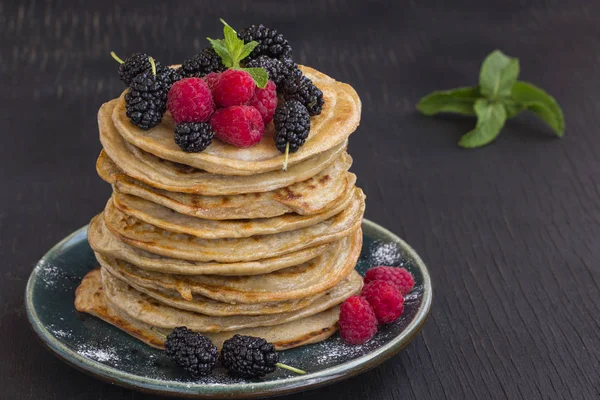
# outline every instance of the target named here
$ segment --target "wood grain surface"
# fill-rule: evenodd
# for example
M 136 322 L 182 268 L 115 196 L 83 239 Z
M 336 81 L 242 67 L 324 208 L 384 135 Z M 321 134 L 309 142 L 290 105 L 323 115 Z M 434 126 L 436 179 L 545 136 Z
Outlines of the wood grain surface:
M 23 304 L 25 282 L 37 260 L 57 241 L 89 221 L 104 205 L 111 189 L 95 175 L 94 163 L 100 149 L 95 118 L 99 106 L 122 91 L 109 50 L 125 56 L 135 51 L 147 52 L 165 63 L 178 63 L 206 46 L 205 36 L 218 36 L 221 16 L 236 28 L 257 22 L 280 29 L 291 42 L 297 60 L 353 85 L 363 100 L 362 124 L 349 145 L 359 183 L 368 196 L 367 217 L 390 228 L 414 246 L 430 267 L 435 289 L 433 312 L 421 335 L 400 354 L 373 371 L 339 384 L 288 397 L 304 399 L 600 399 L 600 100 L 600 1 L 505 1 L 437 0 L 385 2 L 341 1 L 208 1 L 204 2 L 132 0 L 128 1 L 0 1 L 0 259 L 0 399 L 136 399 L 155 398 L 99 382 L 65 365 L 44 349 L 28 326 Z M 470 118 L 423 118 L 413 111 L 418 98 L 432 90 L 475 84 L 481 59 L 496 47 L 521 60 L 522 78 L 545 88 L 563 104 L 567 125 L 565 138 L 557 141 L 542 123 L 524 115 L 509 121 L 497 143 L 479 150 L 459 150 L 455 141 L 475 124 Z

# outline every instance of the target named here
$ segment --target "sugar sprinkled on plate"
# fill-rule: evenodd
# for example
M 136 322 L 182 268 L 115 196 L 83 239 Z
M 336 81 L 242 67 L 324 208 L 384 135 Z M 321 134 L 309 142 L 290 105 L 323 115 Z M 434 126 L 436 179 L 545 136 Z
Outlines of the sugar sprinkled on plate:
M 375 266 L 383 265 L 388 266 L 401 266 L 405 264 L 405 260 L 400 249 L 398 244 L 394 242 L 387 242 L 383 243 L 377 241 L 372 244 L 371 250 L 369 256 L 369 260 L 372 265 Z

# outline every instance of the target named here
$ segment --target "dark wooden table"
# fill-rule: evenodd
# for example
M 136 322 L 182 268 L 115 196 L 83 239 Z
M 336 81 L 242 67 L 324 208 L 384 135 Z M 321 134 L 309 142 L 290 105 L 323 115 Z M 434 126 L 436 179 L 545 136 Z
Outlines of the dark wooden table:
M 363 100 L 362 124 L 350 142 L 355 171 L 368 198 L 367 217 L 390 228 L 411 243 L 429 265 L 435 287 L 433 311 L 424 331 L 402 353 L 372 371 L 339 384 L 289 397 L 293 399 L 600 399 L 600 109 L 600 3 L 588 1 L 447 1 L 351 2 L 338 0 L 313 2 L 163 2 L 144 0 L 114 2 L 0 1 L 0 262 L 0 399 L 131 399 L 154 398 L 102 383 L 67 366 L 44 349 L 28 326 L 23 304 L 24 289 L 29 272 L 46 250 L 102 209 L 111 189 L 95 175 L 94 163 L 101 146 L 97 137 L 96 112 L 101 103 L 118 95 L 122 89 L 110 51 L 123 55 L 140 50 L 168 63 L 180 62 L 205 46 L 205 36 L 219 36 L 221 16 L 235 27 L 261 22 L 280 29 L 292 43 L 297 59 L 354 86 Z M 479 66 L 485 55 L 496 47 L 521 59 L 521 77 L 545 88 L 563 104 L 567 123 L 565 139 L 557 141 L 543 124 L 523 115 L 509 122 L 499 140 L 490 147 L 470 151 L 457 148 L 456 140 L 473 126 L 474 120 L 460 118 L 432 119 L 419 116 L 413 110 L 419 97 L 432 90 L 476 83 Z

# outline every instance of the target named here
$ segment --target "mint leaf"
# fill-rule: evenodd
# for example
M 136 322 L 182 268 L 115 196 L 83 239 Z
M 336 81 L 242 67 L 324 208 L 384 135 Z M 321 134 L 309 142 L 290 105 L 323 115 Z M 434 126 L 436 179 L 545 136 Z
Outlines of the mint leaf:
M 478 87 L 464 87 L 448 90 L 433 92 L 421 99 L 416 108 L 422 113 L 429 116 L 442 112 L 449 112 L 473 116 L 475 115 L 474 106 L 476 100 L 481 96 Z
M 519 63 L 517 59 L 506 56 L 500 50 L 496 50 L 487 56 L 481 66 L 479 83 L 481 94 L 491 99 L 496 99 L 509 96 L 513 87 L 517 80 L 519 73 Z
M 224 40 L 222 39 L 215 39 L 207 38 L 211 44 L 216 53 L 220 56 L 224 66 L 229 68 L 233 67 L 233 61 L 230 55 Z
M 258 44 L 258 42 L 254 41 L 252 41 L 245 44 L 242 51 L 240 55 L 240 61 L 247 57 L 254 49 Z
M 460 147 L 473 148 L 483 146 L 493 141 L 499 134 L 506 120 L 506 111 L 502 103 L 492 102 L 486 99 L 478 99 L 475 103 L 474 108 L 478 119 L 475 129 L 462 136 L 459 142 Z
M 236 32 L 229 25 L 222 21 L 225 25 L 224 26 L 224 42 L 230 56 L 233 62 L 232 68 L 239 67 L 240 55 L 244 48 L 244 44 L 242 40 L 238 38 Z
M 268 75 L 265 69 L 261 68 L 238 68 L 241 70 L 248 72 L 252 77 L 259 88 L 265 88 L 268 82 Z
M 514 101 L 510 100 L 504 100 L 503 103 L 504 104 L 507 115 L 507 119 L 511 118 L 517 115 L 521 112 L 525 110 L 526 108 L 524 105 Z
M 519 81 L 513 86 L 511 99 L 520 104 L 523 108 L 532 112 L 550 126 L 554 131 L 558 137 L 563 137 L 565 125 L 563 112 L 555 99 L 550 95 L 540 88 L 530 83 Z

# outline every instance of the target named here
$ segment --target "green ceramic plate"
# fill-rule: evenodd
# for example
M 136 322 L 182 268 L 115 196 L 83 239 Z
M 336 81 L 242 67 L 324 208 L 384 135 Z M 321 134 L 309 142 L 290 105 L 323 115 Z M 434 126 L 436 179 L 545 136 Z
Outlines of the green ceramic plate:
M 406 299 L 404 312 L 399 320 L 380 329 L 375 338 L 363 345 L 353 346 L 344 344 L 337 334 L 323 342 L 279 353 L 281 362 L 306 370 L 308 375 L 299 376 L 280 369 L 264 378 L 251 381 L 229 377 L 223 369 L 217 368 L 213 375 L 196 381 L 170 362 L 163 352 L 149 347 L 103 321 L 76 311 L 73 306 L 74 292 L 83 276 L 98 265 L 86 239 L 87 227 L 81 228 L 59 243 L 42 258 L 31 274 L 26 291 L 26 306 L 30 323 L 45 345 L 59 357 L 82 371 L 107 381 L 146 392 L 186 397 L 207 398 L 249 398 L 290 393 L 339 381 L 367 370 L 381 363 L 398 352 L 414 338 L 425 322 L 431 306 L 432 290 L 428 271 L 416 252 L 397 236 L 373 222 L 365 220 L 363 224 L 364 242 L 357 270 L 363 274 L 368 268 L 378 265 L 404 266 L 415 276 L 416 287 Z

